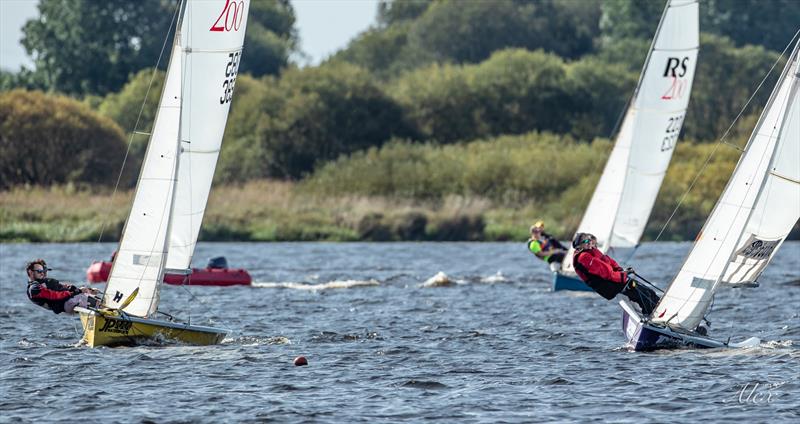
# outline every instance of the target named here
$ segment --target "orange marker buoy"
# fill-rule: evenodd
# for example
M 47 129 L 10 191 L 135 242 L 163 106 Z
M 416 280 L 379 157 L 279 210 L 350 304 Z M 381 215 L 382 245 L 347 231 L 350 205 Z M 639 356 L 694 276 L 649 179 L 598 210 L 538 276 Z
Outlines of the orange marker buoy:
M 307 359 L 303 356 L 298 356 L 298 357 L 294 359 L 294 365 L 297 366 L 304 366 L 308 365 L 308 363 Z

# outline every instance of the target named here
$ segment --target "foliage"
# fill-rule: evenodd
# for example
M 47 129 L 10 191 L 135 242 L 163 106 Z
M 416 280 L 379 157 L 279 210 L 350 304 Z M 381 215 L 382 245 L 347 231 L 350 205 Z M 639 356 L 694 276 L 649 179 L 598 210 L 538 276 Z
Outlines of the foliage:
M 105 93 L 118 90 L 127 80 L 130 74 L 155 63 L 170 31 L 170 22 L 174 16 L 177 2 L 170 0 L 145 0 L 134 2 L 123 0 L 109 0 L 100 2 L 84 0 L 40 0 L 39 7 L 40 16 L 28 21 L 23 28 L 24 37 L 21 42 L 35 62 L 35 73 L 41 75 L 48 89 L 72 94 Z
M 664 9 L 665 2 L 649 0 L 603 0 L 601 7 L 602 14 L 599 23 L 599 27 L 603 34 L 603 44 L 616 40 L 628 38 L 637 38 L 651 40 L 655 34 L 658 23 Z
M 74 100 L 59 96 L 48 96 L 40 92 L 14 90 L 0 94 L 0 188 L 23 184 L 35 184 L 44 185 L 72 183 L 113 184 L 124 154 L 124 140 L 122 132 L 113 121 L 99 116 L 84 105 Z
M 425 139 L 446 143 L 504 134 L 520 134 L 532 130 L 566 132 L 571 131 L 582 138 L 608 135 L 634 86 L 636 77 L 621 66 L 613 65 L 591 58 L 566 64 L 557 56 L 540 51 L 530 52 L 518 48 L 497 52 L 488 60 L 476 65 L 434 65 L 410 72 L 395 81 L 389 90 L 406 111 L 409 118 L 417 127 Z
M 34 61 L 35 70 L 23 70 L 12 84 L 16 87 L 32 86 L 73 95 L 104 94 L 117 91 L 129 80 L 129 76 L 155 64 L 160 57 L 160 67 L 165 69 L 170 45 L 166 40 L 171 40 L 178 2 L 174 0 L 108 0 L 99 2 L 87 0 L 41 0 L 39 4 L 40 16 L 29 21 L 24 25 L 22 44 Z M 239 70 L 257 75 L 275 74 L 288 65 L 289 56 L 298 49 L 298 36 L 296 31 L 294 10 L 288 0 L 255 0 L 251 4 L 245 43 L 245 52 Z
M 700 2 L 700 17 L 702 30 L 730 38 L 740 47 L 749 44 L 762 46 L 767 49 L 778 51 L 783 51 L 792 37 L 798 30 L 798 17 L 800 17 L 800 2 L 793 0 L 771 0 L 766 3 L 762 0 L 706 0 Z
M 441 146 L 430 144 L 417 144 L 396 140 L 381 148 L 373 148 L 341 158 L 324 166 L 303 182 L 301 187 L 309 192 L 319 194 L 382 196 L 441 199 L 451 195 L 487 198 L 497 202 L 516 203 L 532 200 L 541 201 L 556 198 L 595 169 L 599 175 L 600 161 L 610 145 L 600 142 L 592 144 L 578 143 L 567 137 L 544 133 L 530 133 L 519 136 L 507 136 L 464 144 Z
M 296 19 L 293 7 L 288 0 L 255 0 L 251 1 L 243 52 L 239 72 L 244 73 L 249 73 L 256 76 L 269 75 L 276 75 L 288 65 L 290 55 L 298 50 L 299 42 L 299 36 L 295 27 Z
M 378 14 L 377 18 L 379 26 L 386 27 L 401 22 L 415 19 L 425 12 L 433 1 L 431 0 L 379 0 L 378 7 Z
M 756 46 L 734 47 L 730 39 L 705 34 L 701 35 L 701 47 L 685 124 L 685 135 L 690 138 L 705 140 L 719 139 L 741 111 L 745 114 L 759 114 L 766 102 L 786 61 L 778 62 L 770 77 L 764 83 L 751 101 L 748 108 L 743 109 L 748 100 L 758 87 L 761 81 L 778 58 L 778 54 Z M 748 135 L 750 129 L 745 129 Z
M 312 170 L 318 161 L 327 161 L 340 155 L 380 144 L 394 136 L 404 137 L 413 135 L 413 131 L 405 122 L 401 108 L 379 88 L 365 70 L 348 64 L 334 63 L 326 66 L 287 71 L 276 85 L 268 87 L 267 101 L 262 102 L 257 138 L 261 156 L 263 176 L 299 178 Z
M 151 132 L 162 90 L 165 77 L 165 72 L 151 68 L 143 70 L 132 76 L 129 82 L 117 93 L 112 93 L 103 98 L 97 108 L 99 113 L 114 120 L 122 129 L 128 133 L 128 138 L 131 142 L 129 157 L 131 167 L 137 170 L 143 158 L 149 137 L 145 135 Z
M 379 7 L 379 26 L 363 33 L 334 58 L 357 64 L 382 77 L 395 76 L 407 70 L 436 63 L 474 63 L 482 61 L 498 50 L 516 47 L 531 50 L 541 49 L 569 58 L 575 58 L 592 50 L 600 11 L 598 0 L 579 2 L 567 0 L 544 0 L 533 2 L 512 0 L 486 1 L 471 1 L 439 0 L 430 2 L 387 2 Z

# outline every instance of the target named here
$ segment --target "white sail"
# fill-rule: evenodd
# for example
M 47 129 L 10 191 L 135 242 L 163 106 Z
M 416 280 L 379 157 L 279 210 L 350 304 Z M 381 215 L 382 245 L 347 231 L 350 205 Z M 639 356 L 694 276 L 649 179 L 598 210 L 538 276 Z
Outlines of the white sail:
M 131 315 L 148 317 L 157 311 L 160 286 L 166 266 L 178 269 L 188 268 L 205 208 L 230 104 L 243 42 L 249 4 L 248 0 L 231 1 L 187 0 L 183 8 L 182 18 L 171 55 L 164 89 L 138 182 L 132 208 L 126 223 L 102 303 L 108 308 L 117 308 L 138 287 L 138 294 L 124 310 Z
M 181 64 L 182 49 L 179 44 L 174 44 L 165 82 L 155 121 L 136 188 L 133 204 L 122 235 L 102 303 L 109 308 L 117 308 L 136 288 L 140 290 L 132 303 L 124 309 L 131 315 L 147 317 L 157 309 L 160 283 L 162 278 L 170 211 L 173 199 L 181 107 Z
M 187 2 L 181 40 L 186 52 L 184 59 L 183 91 L 185 96 L 181 127 L 182 147 L 175 205 L 171 225 L 169 253 L 166 266 L 170 270 L 185 270 L 190 267 L 206 206 L 225 128 L 239 65 L 246 27 L 250 1 L 202 1 L 196 0 Z
M 627 111 L 613 149 L 577 231 L 591 233 L 597 237 L 599 249 L 632 247 L 638 244 L 647 222 L 668 166 L 685 117 L 693 82 L 699 43 L 698 5 L 696 0 L 670 0 L 666 6 L 632 101 Z M 562 271 L 572 272 L 572 260 L 564 260 Z M 571 248 L 567 258 L 571 257 Z
M 728 184 L 700 233 L 688 257 L 654 312 L 651 321 L 685 329 L 692 330 L 700 323 L 712 300 L 714 292 L 721 284 L 746 285 L 754 283 L 800 217 L 800 94 L 800 62 L 798 58 L 798 42 L 758 122 L 743 154 Z

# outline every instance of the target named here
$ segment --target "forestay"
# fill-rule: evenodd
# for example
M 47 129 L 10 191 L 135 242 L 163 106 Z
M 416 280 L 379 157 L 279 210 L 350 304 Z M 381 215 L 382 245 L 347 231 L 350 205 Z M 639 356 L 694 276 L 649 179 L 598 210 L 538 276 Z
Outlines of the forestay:
M 106 307 L 116 308 L 138 287 L 139 293 L 125 311 L 132 315 L 144 317 L 152 315 L 158 307 L 159 289 L 165 266 L 182 270 L 189 266 L 205 208 L 225 126 L 238 68 L 249 6 L 249 0 L 227 1 L 187 0 L 170 58 L 164 89 L 137 185 L 132 208 L 124 229 L 102 304 Z
M 690 254 L 654 312 L 651 321 L 689 330 L 694 329 L 701 321 L 711 302 L 715 290 L 721 285 L 753 285 L 800 217 L 800 97 L 798 93 L 800 74 L 800 62 L 798 58 L 798 42 L 748 142 L 746 149 L 722 195 L 697 238 Z
M 667 3 L 637 87 L 606 165 L 577 231 L 593 233 L 598 239 L 598 247 L 605 252 L 610 248 L 636 246 L 640 240 L 668 166 L 685 117 L 693 82 L 699 43 L 698 10 L 697 0 L 672 0 Z M 563 266 L 564 271 L 572 271 L 572 263 L 568 259 Z

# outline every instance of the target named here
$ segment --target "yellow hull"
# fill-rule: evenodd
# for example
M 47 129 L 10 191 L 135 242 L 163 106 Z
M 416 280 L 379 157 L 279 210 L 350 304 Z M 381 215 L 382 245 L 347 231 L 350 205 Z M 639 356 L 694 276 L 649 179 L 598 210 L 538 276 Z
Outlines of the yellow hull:
M 220 343 L 226 334 L 225 330 L 208 327 L 190 325 L 128 316 L 115 311 L 80 309 L 80 316 L 84 331 L 83 339 L 89 347 L 104 346 L 131 345 L 146 340 L 161 340 L 170 339 L 193 345 L 211 345 Z

